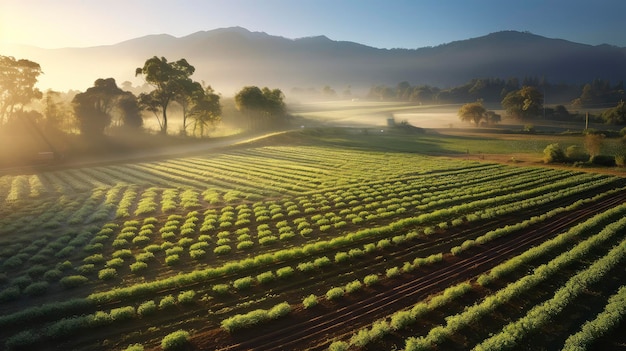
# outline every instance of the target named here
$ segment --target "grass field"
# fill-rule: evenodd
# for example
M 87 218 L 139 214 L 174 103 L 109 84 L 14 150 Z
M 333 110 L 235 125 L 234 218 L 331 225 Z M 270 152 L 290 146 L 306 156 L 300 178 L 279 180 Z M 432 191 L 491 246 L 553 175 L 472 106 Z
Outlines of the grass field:
M 457 133 L 402 134 L 370 128 L 309 128 L 206 153 L 144 161 L 0 176 L 0 341 L 5 349 L 80 350 L 204 349 L 408 349 L 479 349 L 558 349 L 589 345 L 610 348 L 624 342 L 610 325 L 623 327 L 620 320 L 624 307 L 623 278 L 626 181 L 622 176 L 543 167 L 539 162 L 543 148 L 556 140 L 565 145 L 580 143 L 576 137 Z M 495 162 L 516 157 L 518 163 Z

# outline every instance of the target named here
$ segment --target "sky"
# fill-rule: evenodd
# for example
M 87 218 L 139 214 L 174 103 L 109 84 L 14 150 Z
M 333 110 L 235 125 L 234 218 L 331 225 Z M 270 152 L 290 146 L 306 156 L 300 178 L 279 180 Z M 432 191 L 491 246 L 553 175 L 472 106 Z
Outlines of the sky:
M 151 34 L 168 34 L 181 37 L 195 32 L 237 26 L 251 30 L 293 39 L 321 35 L 337 41 L 350 41 L 378 48 L 422 48 L 477 37 L 503 30 L 526 31 L 551 38 L 558 38 L 591 45 L 608 44 L 626 47 L 626 34 L 623 17 L 626 12 L 626 1 L 620 0 L 422 0 L 167 0 L 0 0 L 0 42 L 25 44 L 45 48 L 84 47 L 115 44 L 127 40 Z

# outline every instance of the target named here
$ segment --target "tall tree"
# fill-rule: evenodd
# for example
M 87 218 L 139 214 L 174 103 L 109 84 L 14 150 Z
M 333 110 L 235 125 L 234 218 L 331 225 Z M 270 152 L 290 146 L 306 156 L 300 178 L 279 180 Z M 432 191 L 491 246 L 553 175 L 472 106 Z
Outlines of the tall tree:
M 34 87 L 37 82 L 37 78 L 42 72 L 39 64 L 25 59 L 21 59 L 17 60 L 12 57 L 0 55 L 0 125 L 4 124 L 17 111 L 22 111 L 25 106 L 34 99 L 41 99 L 42 95 L 41 91 Z
M 82 134 L 87 137 L 101 137 L 104 133 L 105 128 L 110 125 L 113 118 L 113 114 L 118 105 L 120 99 L 128 94 L 119 88 L 113 78 L 101 79 L 96 80 L 93 87 L 88 88 L 85 92 L 77 94 L 72 101 L 74 109 L 75 115 L 79 123 L 79 128 Z
M 193 98 L 193 104 L 188 115 L 194 120 L 194 135 L 197 129 L 199 129 L 200 137 L 204 137 L 205 131 L 221 120 L 222 109 L 220 103 L 220 96 L 215 93 L 211 86 L 208 86 L 195 94 Z
M 518 119 L 525 120 L 534 118 L 540 115 L 543 107 L 543 93 L 535 87 L 527 86 L 523 86 L 521 89 L 510 92 L 505 96 L 501 103 L 508 115 Z
M 287 116 L 286 110 L 286 106 L 284 102 L 284 95 L 280 89 L 270 89 L 266 87 L 262 89 L 255 86 L 247 86 L 235 95 L 235 100 L 236 108 L 244 113 L 248 116 L 250 129 L 262 127 L 271 127 L 276 126 L 284 122 Z
M 204 94 L 204 90 L 201 84 L 190 79 L 180 81 L 180 87 L 175 96 L 175 100 L 182 108 L 183 116 L 183 124 L 181 130 L 181 135 L 186 135 L 187 131 L 190 108 L 194 105 L 195 101 L 202 98 Z
M 168 121 L 167 118 L 167 110 L 168 106 L 183 89 L 183 86 L 190 81 L 190 77 L 196 69 L 188 63 L 185 59 L 181 59 L 175 62 L 168 62 L 165 57 L 159 58 L 155 56 L 145 61 L 143 67 L 136 68 L 135 75 L 143 75 L 146 82 L 152 86 L 154 90 L 147 94 L 144 93 L 139 96 L 141 106 L 157 115 L 157 111 L 161 111 L 161 118 L 159 122 L 161 129 L 161 133 L 167 134 Z
M 479 101 L 465 104 L 459 109 L 458 114 L 459 118 L 463 121 L 467 121 L 472 123 L 476 126 L 480 125 L 481 120 L 485 119 L 487 110 L 484 107 L 482 101 Z

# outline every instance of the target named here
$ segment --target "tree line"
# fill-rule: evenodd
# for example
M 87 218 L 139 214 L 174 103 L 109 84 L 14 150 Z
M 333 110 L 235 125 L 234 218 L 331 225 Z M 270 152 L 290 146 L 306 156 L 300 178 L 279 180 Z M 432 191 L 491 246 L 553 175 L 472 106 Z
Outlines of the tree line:
M 146 60 L 142 67 L 135 68 L 135 76 L 141 76 L 149 89 L 136 95 L 128 89 L 121 89 L 113 78 L 101 78 L 96 80 L 93 85 L 84 91 L 65 94 L 51 90 L 42 92 L 35 86 L 39 76 L 43 73 L 40 64 L 29 60 L 0 55 L 0 132 L 3 136 L 3 145 L 22 149 L 25 153 L 34 154 L 38 150 L 47 149 L 57 153 L 62 149 L 66 148 L 71 135 L 78 134 L 90 142 L 101 140 L 112 130 L 122 130 L 126 132 L 138 133 L 144 130 L 144 119 L 151 116 L 157 120 L 160 134 L 167 135 L 169 131 L 170 111 L 174 110 L 182 116 L 180 135 L 204 137 L 223 119 L 223 105 L 221 97 L 210 85 L 192 80 L 195 68 L 184 59 L 169 61 L 164 57 L 155 56 Z M 288 117 L 284 101 L 284 95 L 280 89 L 261 88 L 254 86 L 246 86 L 235 95 L 234 104 L 244 128 L 256 130 L 277 127 L 285 123 Z M 26 145 L 25 139 L 38 139 L 34 145 Z
M 597 79 L 590 83 L 581 85 L 561 84 L 553 84 L 543 79 L 527 77 L 521 80 L 517 78 L 503 79 L 496 78 L 474 79 L 463 85 L 455 87 L 444 89 L 427 85 L 419 85 L 413 86 L 406 81 L 398 83 L 395 87 L 383 85 L 372 86 L 366 96 L 369 100 L 384 101 L 403 101 L 421 104 L 468 103 L 480 101 L 486 104 L 500 103 L 509 116 L 524 120 L 541 119 L 568 121 L 586 118 L 588 116 L 570 113 L 564 105 L 567 105 L 574 109 L 589 109 L 595 112 L 589 115 L 590 121 L 611 124 L 626 125 L 626 108 L 623 103 L 626 96 L 623 81 L 613 84 L 608 81 Z M 560 102 L 554 107 L 543 106 L 548 96 L 551 101 Z M 481 121 L 488 122 L 487 116 L 482 116 Z M 475 117 L 468 117 L 472 121 Z

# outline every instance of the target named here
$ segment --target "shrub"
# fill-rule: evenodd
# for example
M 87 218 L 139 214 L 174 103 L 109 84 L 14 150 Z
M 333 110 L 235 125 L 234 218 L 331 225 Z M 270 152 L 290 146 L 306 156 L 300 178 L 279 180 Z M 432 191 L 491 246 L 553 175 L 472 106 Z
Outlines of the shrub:
M 189 340 L 190 336 L 188 332 L 183 330 L 178 330 L 167 335 L 162 339 L 161 344 L 162 349 L 166 351 L 169 350 L 180 350 L 184 348 L 189 344 Z
M 61 278 L 62 274 L 62 272 L 58 269 L 52 269 L 47 271 L 46 271 L 43 276 L 43 278 L 47 281 L 52 282 L 57 281 Z
M 563 162 L 565 159 L 565 154 L 561 148 L 560 147 L 558 143 L 552 143 L 554 144 L 549 144 L 543 151 L 543 159 L 544 163 L 550 163 Z
M 345 292 L 348 293 L 353 293 L 361 289 L 362 288 L 362 284 L 359 280 L 355 280 L 345 285 Z
M 376 284 L 379 282 L 379 278 L 378 275 L 374 274 L 371 274 L 364 277 L 363 281 L 366 286 L 371 286 Z
M 223 245 L 219 246 L 214 249 L 214 253 L 218 255 L 222 255 L 230 253 L 232 249 L 231 248 L 229 245 Z
M 398 276 L 402 273 L 401 272 L 400 268 L 396 267 L 393 267 L 386 270 L 386 274 L 387 278 L 390 278 Z
M 217 294 L 220 295 L 224 295 L 228 293 L 229 291 L 229 286 L 226 284 L 217 284 L 212 287 L 212 291 Z
M 147 316 L 153 314 L 157 309 L 156 302 L 155 304 L 154 300 L 150 300 L 144 302 L 138 306 L 137 310 L 137 314 L 140 316 Z
M 84 263 L 89 264 L 96 264 L 101 263 L 105 261 L 104 256 L 101 254 L 93 254 L 93 255 L 86 257 L 83 260 Z
M 134 274 L 140 273 L 146 270 L 148 266 L 145 262 L 138 261 L 130 265 L 130 269 L 132 273 L 136 273 Z
M 237 279 L 233 282 L 233 284 L 234 288 L 238 290 L 244 290 L 250 288 L 255 279 L 249 276 L 241 278 Z
M 251 241 L 249 240 L 245 240 L 240 242 L 237 244 L 237 249 L 239 250 L 243 250 L 252 248 L 254 245 L 255 244 Z
M 326 294 L 326 298 L 329 300 L 334 300 L 343 297 L 345 293 L 344 289 L 341 287 L 336 287 L 328 290 Z
M 159 309 L 163 310 L 171 307 L 176 305 L 176 299 L 171 295 L 167 295 L 162 298 L 159 303 Z
M 107 261 L 105 266 L 111 268 L 121 267 L 123 265 L 124 261 L 123 259 L 119 258 L 114 258 L 108 261 Z
M 81 275 L 73 275 L 64 277 L 60 280 L 61 285 L 65 288 L 74 288 L 85 284 L 90 280 L 86 277 Z
M 276 270 L 276 274 L 278 278 L 286 278 L 292 276 L 294 272 L 294 270 L 292 267 L 288 266 L 287 267 L 283 267 Z
M 131 344 L 133 345 L 129 345 L 124 351 L 144 351 L 144 349 L 143 345 L 139 344 Z
M 165 257 L 165 262 L 168 266 L 172 266 L 175 265 L 180 262 L 180 256 L 177 254 L 173 254 Z
M 132 306 L 122 306 L 124 307 L 115 308 L 110 311 L 110 318 L 114 321 L 120 321 L 132 319 L 135 316 L 136 312 L 134 307 Z
M 12 350 L 23 350 L 34 349 L 33 346 L 38 340 L 39 336 L 35 335 L 31 330 L 25 330 L 18 333 L 7 339 L 5 345 L 7 349 Z
M 303 307 L 306 309 L 316 306 L 318 304 L 318 300 L 316 295 L 312 294 L 303 299 Z
M 276 277 L 272 271 L 268 271 L 257 275 L 257 277 L 256 277 L 259 284 L 263 284 L 268 283 L 275 280 L 277 278 Z
M 107 280 L 114 279 L 116 276 L 117 278 L 117 272 L 115 268 L 103 268 L 105 269 L 101 269 L 98 273 L 98 278 L 101 280 Z
M 20 296 L 20 288 L 17 286 L 12 286 L 0 291 L 0 302 L 4 302 L 18 299 Z
M 197 293 L 193 290 L 187 290 L 189 291 L 184 291 L 178 294 L 178 302 L 182 304 L 188 304 L 193 302 L 196 294 Z
M 24 293 L 30 296 L 39 296 L 44 294 L 47 290 L 49 285 L 48 282 L 42 281 L 38 281 L 40 282 L 35 282 L 31 284 L 24 289 Z
M 189 254 L 191 258 L 196 260 L 200 259 L 206 255 L 206 253 L 204 250 L 200 249 L 189 250 Z
M 76 268 L 77 272 L 81 273 L 82 274 L 88 274 L 93 272 L 97 269 L 96 268 L 94 264 L 84 264 Z

